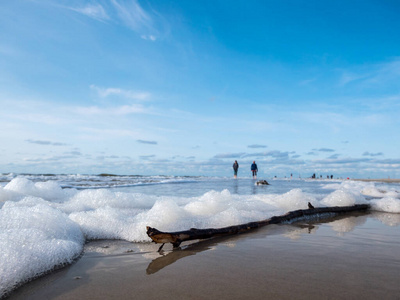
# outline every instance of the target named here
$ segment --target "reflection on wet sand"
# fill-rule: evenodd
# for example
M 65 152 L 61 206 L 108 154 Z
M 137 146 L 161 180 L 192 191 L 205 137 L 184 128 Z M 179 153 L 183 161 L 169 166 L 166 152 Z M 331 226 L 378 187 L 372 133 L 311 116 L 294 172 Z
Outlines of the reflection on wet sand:
M 400 214 L 379 212 L 371 212 L 371 217 L 378 220 L 384 224 L 391 227 L 399 226 L 400 224 Z

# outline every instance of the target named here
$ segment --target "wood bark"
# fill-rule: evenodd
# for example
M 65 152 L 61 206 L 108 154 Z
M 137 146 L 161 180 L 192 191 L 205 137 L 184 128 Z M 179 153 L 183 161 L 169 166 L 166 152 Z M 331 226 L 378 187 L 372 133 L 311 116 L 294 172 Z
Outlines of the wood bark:
M 160 248 L 160 250 L 165 243 L 171 243 L 174 248 L 179 246 L 183 241 L 185 241 L 210 238 L 216 236 L 238 234 L 253 229 L 259 228 L 267 225 L 274 224 L 291 223 L 291 222 L 303 220 L 309 218 L 319 218 L 351 212 L 358 211 L 365 211 L 371 207 L 367 204 L 359 204 L 354 206 L 332 207 L 321 207 L 317 208 L 303 209 L 292 211 L 280 216 L 274 216 L 269 219 L 221 228 L 214 228 L 200 229 L 192 228 L 188 230 L 176 232 L 163 232 L 151 227 L 147 226 L 147 235 L 156 243 L 160 243 L 164 244 Z

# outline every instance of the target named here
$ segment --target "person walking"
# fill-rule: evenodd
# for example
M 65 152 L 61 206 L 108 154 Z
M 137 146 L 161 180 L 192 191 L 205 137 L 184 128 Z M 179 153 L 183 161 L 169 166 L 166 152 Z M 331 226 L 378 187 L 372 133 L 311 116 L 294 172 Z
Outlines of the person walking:
M 233 165 L 234 175 L 235 180 L 237 177 L 237 176 L 239 165 L 236 159 Z
M 251 168 L 253 179 L 256 179 L 257 178 L 257 174 L 258 170 L 257 165 L 254 160 L 251 166 Z

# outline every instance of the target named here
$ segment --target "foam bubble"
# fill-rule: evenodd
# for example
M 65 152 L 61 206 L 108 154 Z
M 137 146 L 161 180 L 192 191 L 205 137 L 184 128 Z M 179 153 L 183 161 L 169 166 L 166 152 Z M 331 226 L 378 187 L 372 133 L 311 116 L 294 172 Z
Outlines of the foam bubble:
M 27 195 L 39 197 L 49 201 L 63 201 L 68 199 L 72 195 L 77 191 L 71 189 L 67 189 L 63 190 L 57 182 L 53 181 L 39 182 L 35 183 L 25 178 L 21 178 L 17 177 L 10 181 L 3 189 L 10 193 L 7 195 L 12 195 L 18 202 L 18 197 L 22 198 Z M 7 200 L 15 200 L 10 198 Z
M 84 242 L 84 238 L 79 226 L 73 222 L 62 212 L 49 206 L 44 200 L 33 197 L 28 197 L 18 202 L 6 202 L 0 211 L 0 249 L 2 249 L 2 258 L 0 261 L 1 279 L 0 284 L 0 296 L 13 288 L 13 287 L 54 268 L 54 266 L 72 262 L 82 251 Z
M 323 204 L 327 206 L 351 206 L 357 204 L 361 204 L 366 203 L 365 199 L 360 193 L 352 192 L 346 190 L 340 189 L 342 190 L 337 190 L 333 192 L 324 198 L 321 202 L 321 204 Z
M 293 189 L 288 192 L 282 195 L 277 195 L 273 201 L 272 201 L 274 205 L 287 211 L 300 209 L 304 209 L 308 208 L 308 202 L 313 203 L 317 203 L 317 199 L 313 196 L 310 194 L 304 192 L 300 189 Z
M 372 209 L 379 211 L 393 213 L 400 213 L 400 199 L 395 198 L 391 197 L 387 197 L 377 200 L 373 200 L 371 201 Z
M 206 193 L 197 200 L 191 202 L 185 206 L 185 210 L 190 213 L 194 215 L 207 215 L 216 214 L 227 209 L 232 201 L 232 196 L 228 190 L 224 190 L 221 192 L 211 191 Z
M 107 206 L 122 209 L 129 209 L 138 208 L 149 209 L 159 199 L 155 196 L 146 195 L 137 193 L 131 193 L 115 192 L 105 189 L 99 189 L 97 190 L 87 190 L 79 191 L 69 199 L 69 201 L 63 203 L 57 207 L 66 213 L 70 213 L 82 211 L 88 211 L 93 210 Z

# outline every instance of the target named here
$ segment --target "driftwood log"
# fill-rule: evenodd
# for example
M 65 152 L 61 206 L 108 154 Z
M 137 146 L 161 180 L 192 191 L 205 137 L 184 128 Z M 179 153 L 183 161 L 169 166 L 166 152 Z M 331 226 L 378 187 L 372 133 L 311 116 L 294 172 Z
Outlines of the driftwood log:
M 159 249 L 160 251 L 165 243 L 171 243 L 175 249 L 177 247 L 184 241 L 210 238 L 216 236 L 237 234 L 268 225 L 289 223 L 302 220 L 309 218 L 323 218 L 350 212 L 361 211 L 365 211 L 371 207 L 367 204 L 359 204 L 354 206 L 332 207 L 324 207 L 303 209 L 292 211 L 280 216 L 274 216 L 269 219 L 221 228 L 214 228 L 200 229 L 192 228 L 186 231 L 172 232 L 163 232 L 151 227 L 147 226 L 147 235 L 156 243 L 161 243 L 162 245 Z

